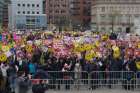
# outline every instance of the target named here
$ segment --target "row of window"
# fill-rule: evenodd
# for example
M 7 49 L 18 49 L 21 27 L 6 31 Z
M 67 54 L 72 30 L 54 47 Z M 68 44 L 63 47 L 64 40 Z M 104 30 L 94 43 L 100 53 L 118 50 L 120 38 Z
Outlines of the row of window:
M 55 13 L 66 13 L 66 11 L 64 10 L 58 11 L 60 10 L 56 10 Z M 51 10 L 48 12 L 53 13 L 53 11 Z
M 27 8 L 28 7 L 32 7 L 30 6 L 35 7 L 39 7 L 39 4 L 27 4 Z M 23 6 L 21 7 L 25 7 L 26 5 L 26 4 L 17 4 L 18 7 Z
M 130 6 L 126 7 L 124 6 L 116 7 L 110 6 L 112 7 L 102 7 L 100 8 L 102 12 L 104 12 L 108 10 L 122 10 L 126 9 L 124 10 L 134 11 L 138 11 L 140 8 L 139 6 L 134 6 L 136 7 Z M 96 7 L 95 6 L 95 8 L 96 8 Z
M 56 2 L 60 2 L 60 0 L 55 0 L 53 1 L 53 0 L 49 0 L 49 2 L 54 2 L 55 1 Z M 61 0 L 63 2 L 65 0 Z
M 78 1 L 72 1 L 71 4 L 80 4 L 82 2 Z M 84 1 L 83 4 L 91 4 L 91 1 Z
M 58 7 L 62 6 L 63 7 L 67 7 L 67 5 L 65 4 L 61 5 L 59 4 L 55 4 L 57 5 L 50 4 L 50 7 Z
M 27 11 L 27 14 L 40 14 L 40 12 L 36 12 L 32 11 L 31 13 L 31 11 Z M 24 11 L 20 12 L 22 11 L 18 11 L 17 14 L 26 14 L 26 12 Z
M 93 0 L 93 2 L 100 3 L 139 3 L 140 1 L 138 0 Z
M 140 15 L 138 14 L 133 15 L 135 14 L 132 15 L 125 15 L 119 14 L 113 15 L 109 14 L 109 15 L 104 14 L 100 14 L 100 17 L 103 18 L 110 18 L 114 17 L 117 18 L 115 17 L 122 18 L 136 18 L 140 17 Z

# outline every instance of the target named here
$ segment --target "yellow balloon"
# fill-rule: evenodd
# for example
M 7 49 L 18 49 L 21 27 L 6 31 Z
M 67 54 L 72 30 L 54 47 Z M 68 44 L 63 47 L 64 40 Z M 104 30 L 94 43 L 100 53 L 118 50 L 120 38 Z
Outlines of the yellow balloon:
M 99 47 L 100 46 L 100 42 L 98 41 L 96 41 L 95 44 L 96 47 Z
M 91 50 L 93 49 L 91 48 L 93 48 L 91 44 L 85 44 L 84 46 L 84 50 L 88 51 Z
M 7 56 L 5 54 L 1 54 L 3 55 L 0 55 L 0 60 L 1 62 L 5 62 L 7 60 Z
M 81 52 L 85 51 L 84 46 L 80 44 L 80 46 L 79 44 L 76 48 L 75 46 L 75 51 L 80 52 Z
M 95 56 L 95 53 L 88 53 L 85 55 L 85 59 L 88 61 L 92 60 Z
M 136 62 L 136 66 L 139 71 L 140 69 L 140 62 Z
M 33 51 L 33 49 L 31 45 L 26 45 L 26 51 L 30 53 L 34 52 Z
M 115 58 L 119 58 L 120 56 L 120 51 L 119 47 L 115 46 L 112 47 L 113 51 L 113 57 Z
M 140 43 L 138 43 L 138 48 L 140 48 Z
M 76 42 L 72 43 L 74 44 L 74 47 L 78 47 L 79 44 Z
M 103 40 L 107 40 L 108 39 L 108 35 L 104 35 L 100 38 Z

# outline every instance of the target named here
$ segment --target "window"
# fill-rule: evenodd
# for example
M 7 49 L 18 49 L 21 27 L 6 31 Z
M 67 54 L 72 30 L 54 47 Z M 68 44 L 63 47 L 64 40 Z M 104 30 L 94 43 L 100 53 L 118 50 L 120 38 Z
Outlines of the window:
M 19 14 L 20 14 L 20 11 L 16 12 Z
M 54 11 L 57 13 L 59 13 L 59 10 Z
M 41 21 L 37 18 L 36 21 L 39 22 Z
M 30 20 L 33 24 L 35 21 L 35 19 Z
M 30 7 L 30 4 L 27 4 L 28 7 Z
M 101 31 L 104 32 L 106 30 L 105 27 L 101 27 Z
M 27 14 L 30 14 L 30 11 L 28 11 Z
M 39 7 L 39 4 L 37 4 L 37 7 Z
M 64 5 L 61 6 L 66 7 L 65 3 Z
M 105 12 L 105 7 L 102 7 L 101 10 L 103 12 Z
M 50 10 L 48 11 L 51 13 L 54 11 Z
M 32 10 L 32 14 L 35 14 L 34 10 L 33 12 Z
M 25 4 L 22 4 L 23 7 L 25 7 Z
M 51 5 L 50 3 L 50 7 L 53 7 L 52 3 Z
M 62 10 L 61 13 L 66 13 L 66 11 L 64 10 Z
M 59 3 L 58 5 L 55 6 L 60 7 Z
M 23 11 L 23 14 L 25 14 L 25 11 Z
M 133 16 L 135 16 L 135 18 L 139 18 L 139 15 L 137 14 Z
M 119 32 L 122 32 L 122 28 L 120 26 L 118 29 Z
M 32 8 L 33 7 L 36 5 L 32 4 Z
M 17 5 L 20 6 L 20 4 Z
M 36 13 L 39 14 L 39 12 Z

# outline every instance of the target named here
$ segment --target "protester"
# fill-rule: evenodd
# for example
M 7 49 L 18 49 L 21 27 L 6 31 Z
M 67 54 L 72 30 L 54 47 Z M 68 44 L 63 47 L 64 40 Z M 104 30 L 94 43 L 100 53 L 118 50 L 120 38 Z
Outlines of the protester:
M 5 34 L 10 35 L 5 32 L 1 33 L 2 37 L 3 37 L 0 41 L 0 60 L 2 76 L 1 85 L 2 90 L 5 90 L 6 86 L 6 81 L 9 81 L 11 90 L 11 92 L 15 92 L 15 81 L 17 77 L 19 80 L 19 86 L 23 81 L 27 84 L 26 80 L 29 81 L 24 77 L 28 77 L 30 74 L 34 80 L 34 78 L 47 79 L 53 79 L 48 83 L 52 84 L 51 89 L 55 89 L 57 86 L 60 90 L 62 82 L 56 79 L 64 79 L 65 89 L 70 89 L 73 82 L 71 80 L 75 79 L 75 80 L 80 78 L 83 79 L 89 79 L 87 74 L 91 74 L 90 78 L 92 79 L 90 83 L 91 83 L 91 88 L 94 89 L 98 88 L 100 86 L 97 86 L 98 82 L 96 79 L 105 78 L 103 84 L 109 83 L 109 87 L 111 88 L 112 81 L 107 82 L 107 78 L 113 79 L 117 79 L 120 77 L 120 73 L 114 73 L 116 74 L 115 78 L 110 72 L 108 75 L 107 71 L 132 71 L 136 74 L 140 69 L 139 61 L 140 55 L 140 41 L 139 36 L 133 35 L 129 35 L 125 37 L 118 37 L 119 34 L 113 33 L 109 34 L 105 33 L 101 33 L 73 32 L 63 32 L 59 33 L 55 32 L 26 32 L 21 34 L 17 34 L 16 32 L 9 33 L 12 37 L 5 40 Z M 28 85 L 25 87 L 18 87 L 22 90 L 28 90 Z M 104 72 L 99 74 L 101 75 L 95 76 L 97 71 L 102 71 Z M 18 76 L 16 74 L 20 72 L 25 72 L 23 73 Z M 88 83 L 88 81 L 84 81 L 84 85 Z M 55 71 L 55 73 L 49 73 L 51 71 Z M 48 72 L 48 75 L 47 75 L 43 72 Z M 73 71 L 75 73 L 69 73 Z M 57 70 L 59 72 L 56 74 Z M 85 71 L 86 73 L 81 72 Z M 135 38 L 135 40 L 132 39 Z M 139 78 L 139 73 L 138 76 Z
M 10 87 L 10 91 L 13 93 L 15 93 L 16 85 L 17 71 L 17 69 L 16 64 L 15 66 L 12 62 L 9 66 L 8 70 L 7 68 L 7 73 Z
M 28 91 L 28 90 L 30 83 L 28 77 L 25 77 L 25 72 L 19 72 L 18 74 L 19 76 L 17 80 L 18 84 L 18 93 L 27 93 Z
M 5 92 L 4 87 L 5 87 L 4 84 L 4 78 L 2 74 L 1 67 L 0 69 L 0 93 L 4 93 Z
M 2 74 L 2 80 L 4 81 L 1 81 L 2 85 L 1 86 L 2 90 L 6 92 L 6 88 L 7 78 L 7 69 L 10 67 L 5 63 L 1 63 L 0 67 Z
M 35 93 L 45 93 L 45 92 L 47 88 L 48 87 L 44 86 L 45 82 L 41 81 L 39 83 L 34 85 L 32 88 L 32 92 Z

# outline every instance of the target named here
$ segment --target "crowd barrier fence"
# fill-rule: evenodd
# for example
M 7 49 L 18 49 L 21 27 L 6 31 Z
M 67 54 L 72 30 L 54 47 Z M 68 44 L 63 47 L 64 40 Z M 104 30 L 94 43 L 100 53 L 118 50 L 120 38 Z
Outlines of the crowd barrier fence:
M 69 72 L 49 71 L 51 72 L 47 72 L 48 78 L 42 79 L 36 78 L 38 79 L 31 79 L 32 83 L 32 86 L 38 84 L 43 84 L 45 85 L 47 89 L 64 90 L 91 90 L 107 88 L 110 89 L 120 89 L 129 90 L 140 91 L 140 72 L 126 71 L 94 71 L 89 73 L 87 72 Z

